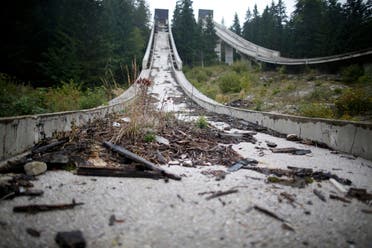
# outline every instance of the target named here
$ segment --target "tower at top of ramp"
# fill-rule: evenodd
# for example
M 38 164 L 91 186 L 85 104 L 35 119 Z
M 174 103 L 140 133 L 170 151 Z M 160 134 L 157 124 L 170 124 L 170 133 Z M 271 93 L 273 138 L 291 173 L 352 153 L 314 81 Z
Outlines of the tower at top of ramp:
M 162 25 L 167 26 L 169 22 L 169 10 L 167 9 L 155 9 L 154 20 L 156 25 Z
M 207 18 L 210 17 L 211 17 L 213 21 L 213 10 L 205 9 L 199 9 L 198 14 L 198 22 L 202 22 L 204 27 L 206 24 Z

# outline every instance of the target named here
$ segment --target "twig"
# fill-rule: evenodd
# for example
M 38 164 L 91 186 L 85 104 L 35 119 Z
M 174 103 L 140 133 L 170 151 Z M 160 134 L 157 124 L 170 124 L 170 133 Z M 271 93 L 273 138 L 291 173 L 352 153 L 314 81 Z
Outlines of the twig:
M 152 163 L 122 147 L 111 143 L 109 142 L 104 142 L 103 145 L 108 148 L 134 161 L 141 163 L 147 169 L 159 172 L 166 177 L 176 180 L 181 180 L 181 177 L 178 176 L 167 172 L 164 170 L 156 166 Z
M 160 173 L 162 172 L 147 171 L 143 171 L 130 168 L 112 168 L 104 167 L 106 168 L 95 167 L 91 167 L 81 166 L 83 167 L 78 167 L 76 173 L 77 175 L 88 176 L 93 176 L 114 177 L 122 177 L 141 178 L 145 178 L 160 179 L 165 177 Z
M 11 192 L 1 198 L 0 201 L 4 200 L 13 195 L 15 195 L 15 192 Z
M 236 189 L 229 189 L 231 190 L 223 191 L 218 191 L 214 193 L 205 199 L 208 200 L 222 196 L 234 193 L 236 193 L 239 191 Z
M 254 205 L 254 209 L 255 209 L 265 214 L 282 222 L 287 222 L 282 218 L 280 217 L 276 214 L 269 210 L 264 208 L 257 205 Z
M 351 201 L 343 197 L 338 196 L 336 195 L 330 194 L 329 197 L 331 199 L 337 200 L 347 203 L 351 203 Z
M 320 191 L 316 189 L 314 189 L 313 192 L 319 199 L 325 202 L 326 202 L 326 198 L 321 191 Z
M 16 206 L 13 208 L 13 212 L 20 213 L 24 213 L 35 214 L 39 212 L 51 211 L 58 210 L 62 210 L 71 209 L 75 207 L 76 206 L 82 205 L 85 203 L 76 203 L 74 199 L 73 199 L 71 204 L 66 204 L 46 205 L 36 205 L 38 204 L 21 206 Z

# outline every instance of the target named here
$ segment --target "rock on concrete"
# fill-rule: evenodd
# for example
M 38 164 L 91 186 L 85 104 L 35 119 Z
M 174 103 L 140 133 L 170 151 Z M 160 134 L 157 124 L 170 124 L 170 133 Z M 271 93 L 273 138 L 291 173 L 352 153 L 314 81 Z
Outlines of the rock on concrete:
M 72 231 L 70 232 L 61 232 L 57 233 L 55 240 L 58 244 L 60 247 L 67 248 L 82 248 L 86 247 L 86 242 L 81 231 Z
M 292 141 L 298 141 L 299 139 L 297 135 L 295 134 L 288 134 L 286 138 L 287 140 Z
M 26 164 L 25 163 L 24 169 L 26 174 L 30 176 L 36 176 L 42 174 L 47 170 L 47 166 L 46 163 L 37 161 L 32 161 L 34 162 L 30 162 Z

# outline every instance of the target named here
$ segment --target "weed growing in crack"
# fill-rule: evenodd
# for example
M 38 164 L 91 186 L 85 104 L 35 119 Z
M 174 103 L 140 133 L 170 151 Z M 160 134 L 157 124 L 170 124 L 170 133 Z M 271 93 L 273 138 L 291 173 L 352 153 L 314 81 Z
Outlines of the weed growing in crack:
M 202 129 L 207 127 L 208 125 L 207 119 L 203 116 L 201 116 L 197 119 L 196 124 L 197 127 Z
M 127 139 L 131 141 L 132 144 L 143 141 L 147 142 L 151 142 L 155 140 L 155 134 L 165 129 L 169 122 L 169 115 L 162 111 L 155 108 L 151 102 L 152 98 L 148 93 L 148 91 L 152 84 L 152 81 L 146 78 L 140 78 L 135 82 L 135 86 L 137 90 L 135 100 L 129 104 L 127 108 L 126 115 L 130 121 L 125 122 L 121 123 L 120 130 L 111 140 L 111 142 L 118 143 L 123 139 Z

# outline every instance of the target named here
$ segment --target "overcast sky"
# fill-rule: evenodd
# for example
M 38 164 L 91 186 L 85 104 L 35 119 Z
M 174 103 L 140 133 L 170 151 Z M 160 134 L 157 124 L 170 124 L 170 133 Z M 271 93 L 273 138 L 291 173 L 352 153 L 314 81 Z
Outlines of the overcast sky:
M 258 10 L 261 15 L 266 5 L 271 5 L 272 0 L 193 0 L 193 6 L 195 18 L 197 18 L 198 9 L 210 9 L 214 10 L 214 20 L 220 24 L 223 17 L 224 18 L 226 26 L 230 26 L 233 21 L 234 13 L 237 12 L 240 22 L 241 26 L 245 19 L 246 12 L 248 8 L 252 11 L 255 4 L 257 4 Z M 169 9 L 169 18 L 172 19 L 173 15 L 173 11 L 175 6 L 176 0 L 147 0 L 152 14 L 153 14 L 155 8 Z M 295 0 L 282 0 L 285 4 L 287 10 L 287 14 L 289 17 L 294 8 Z M 274 0 L 275 4 L 279 0 Z

